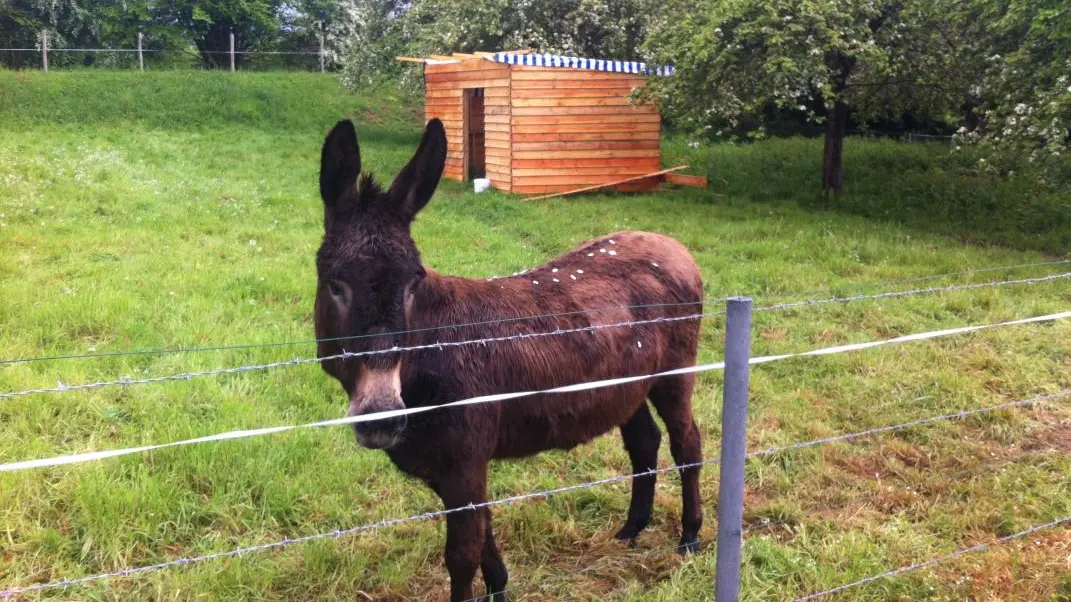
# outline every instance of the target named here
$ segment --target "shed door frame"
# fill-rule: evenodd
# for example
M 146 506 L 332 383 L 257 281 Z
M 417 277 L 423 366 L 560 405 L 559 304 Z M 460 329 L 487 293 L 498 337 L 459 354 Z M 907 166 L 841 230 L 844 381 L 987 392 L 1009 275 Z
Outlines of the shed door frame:
M 483 87 L 462 88 L 462 103 L 463 107 L 462 116 L 462 181 L 469 181 L 473 166 L 472 127 L 472 99 L 483 92 Z M 486 139 L 485 137 L 484 160 L 483 173 L 486 178 Z M 486 115 L 486 108 L 484 104 L 484 120 Z

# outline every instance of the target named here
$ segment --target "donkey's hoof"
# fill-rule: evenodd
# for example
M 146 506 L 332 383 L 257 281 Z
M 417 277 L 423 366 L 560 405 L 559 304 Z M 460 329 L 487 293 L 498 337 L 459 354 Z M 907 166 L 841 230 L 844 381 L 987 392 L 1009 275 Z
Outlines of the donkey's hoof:
M 678 554 L 685 556 L 691 554 L 695 554 L 699 552 L 701 548 L 701 546 L 697 536 L 689 536 L 685 537 L 682 537 L 679 543 L 677 550 Z
M 614 536 L 616 540 L 628 542 L 630 546 L 635 545 L 637 537 L 644 527 L 635 525 L 630 522 L 623 526 Z
M 490 602 L 507 602 L 507 598 L 506 594 L 504 590 L 499 590 L 493 592 L 489 590 L 486 599 Z

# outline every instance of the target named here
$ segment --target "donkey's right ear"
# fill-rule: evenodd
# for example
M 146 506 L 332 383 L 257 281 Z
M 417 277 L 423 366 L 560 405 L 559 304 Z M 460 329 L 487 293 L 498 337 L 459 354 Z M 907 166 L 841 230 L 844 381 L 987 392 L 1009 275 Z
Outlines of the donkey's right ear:
M 337 123 L 327 136 L 322 149 L 319 181 L 321 194 L 327 212 L 336 209 L 348 190 L 355 185 L 360 174 L 361 162 L 357 136 L 353 123 L 349 120 L 344 120 Z

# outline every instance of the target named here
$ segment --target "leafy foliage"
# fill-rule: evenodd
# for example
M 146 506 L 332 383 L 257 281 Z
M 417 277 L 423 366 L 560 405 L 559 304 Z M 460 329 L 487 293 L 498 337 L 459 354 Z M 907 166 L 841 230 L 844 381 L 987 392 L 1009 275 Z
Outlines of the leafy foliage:
M 96 39 L 99 34 L 99 26 L 89 5 L 78 0 L 0 0 L 0 48 L 40 48 L 42 44 L 42 30 L 49 30 L 48 46 L 55 48 L 75 47 Z M 20 67 L 39 59 L 28 54 L 8 51 L 0 54 L 3 63 L 13 67 Z
M 957 137 L 963 143 L 976 143 L 996 153 L 1006 170 L 1013 169 L 1017 158 L 1025 157 L 1030 162 L 1041 162 L 1056 169 L 1067 163 L 1059 157 L 1066 154 L 1071 143 L 1071 8 L 1059 0 L 975 0 L 961 17 L 973 36 L 986 44 L 974 55 L 979 58 L 978 70 L 983 76 L 973 95 L 980 114 L 961 128 Z
M 638 58 L 649 20 L 656 7 L 654 0 L 479 0 L 467 2 L 452 0 L 420 0 L 404 4 L 395 0 L 353 0 L 362 6 L 364 28 L 347 64 L 347 83 L 356 86 L 369 85 L 386 74 L 414 84 L 413 73 L 392 60 L 395 55 L 423 56 L 440 53 L 522 49 L 582 56 L 594 56 L 626 60 Z
M 762 117 L 767 106 L 800 113 L 820 123 L 834 103 L 843 101 L 860 120 L 898 116 L 908 109 L 922 108 L 939 114 L 963 98 L 968 85 L 955 56 L 944 49 L 956 42 L 945 1 L 801 0 L 773 3 L 750 0 L 701 0 L 695 9 L 692 0 L 676 0 L 661 13 L 645 46 L 651 61 L 675 64 L 678 76 L 658 80 L 652 88 L 660 94 L 666 109 L 688 127 L 710 131 L 737 125 L 743 117 Z

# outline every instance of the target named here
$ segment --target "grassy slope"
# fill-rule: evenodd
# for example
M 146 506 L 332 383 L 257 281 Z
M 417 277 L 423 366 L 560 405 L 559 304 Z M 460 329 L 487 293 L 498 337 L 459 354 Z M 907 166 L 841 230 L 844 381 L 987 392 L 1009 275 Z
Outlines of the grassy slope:
M 325 130 L 343 113 L 359 120 L 366 167 L 392 175 L 414 150 L 418 134 L 411 114 L 389 98 L 362 99 L 340 92 L 331 79 L 309 74 L 214 74 L 0 73 L 0 348 L 3 356 L 309 339 L 314 254 L 321 228 L 315 181 L 319 147 Z M 747 521 L 777 523 L 751 534 L 746 544 L 745 597 L 752 600 L 789 599 L 1071 513 L 1071 414 L 1066 401 L 750 462 Z M 0 587 L 91 573 L 349 526 L 439 507 L 433 496 L 392 469 L 382 454 L 357 450 L 343 428 L 187 448 L 77 467 L 0 476 Z M 447 182 L 415 228 L 427 263 L 438 270 L 472 276 L 510 273 L 566 250 L 587 237 L 623 228 L 653 229 L 676 236 L 694 250 L 711 297 L 749 292 L 761 305 L 785 300 L 777 295 L 831 287 L 840 294 L 870 282 L 1044 259 L 1040 254 L 970 246 L 912 230 L 773 201 L 756 205 L 738 190 L 575 198 L 530 205 L 500 194 L 475 195 Z M 999 330 L 879 350 L 773 364 L 755 368 L 749 447 L 762 448 L 1071 387 L 1069 323 Z M 226 430 L 337 417 L 344 407 L 336 387 L 313 365 L 224 378 L 0 401 L 0 458 L 13 459 L 165 441 Z M 627 510 L 627 486 L 600 487 L 496 510 L 497 531 L 521 599 L 681 600 L 709 596 L 714 553 L 683 563 L 664 546 L 674 543 L 680 491 L 673 477 L 660 480 L 655 522 L 632 552 L 608 538 Z M 375 599 L 443 599 L 442 523 L 412 523 L 368 534 L 53 594 L 49 598 L 305 600 L 368 595 Z M 1060 283 L 757 314 L 754 353 L 766 354 L 1052 312 L 1069 307 L 1071 287 Z M 1043 600 L 1071 587 L 1064 576 L 1069 531 L 1053 531 L 942 567 L 854 590 L 845 600 L 956 599 Z M 311 344 L 285 348 L 40 363 L 0 368 L 0 390 L 210 368 L 310 356 Z M 577 449 L 493 467 L 492 496 L 498 497 L 622 473 L 629 465 L 615 435 Z M 720 376 L 702 376 L 695 401 L 708 456 L 716 455 Z M 717 469 L 703 473 L 708 522 L 703 536 L 714 535 Z M 721 321 L 705 323 L 703 360 L 720 357 Z M 975 276 L 973 280 L 1051 273 L 1052 267 Z M 889 173 L 886 188 L 913 185 Z
M 991 243 L 1058 254 L 1071 254 L 1071 161 L 1065 161 L 1063 173 L 1040 174 L 1025 161 L 1013 166 L 1019 174 L 1006 180 L 979 169 L 979 156 L 969 150 L 952 151 L 947 143 L 902 143 L 890 140 L 849 139 L 845 149 L 845 191 L 839 198 L 823 201 L 819 193 L 821 166 L 821 139 L 794 138 L 769 140 L 746 146 L 716 145 L 690 149 L 683 139 L 675 139 L 665 145 L 666 155 L 708 173 L 714 193 L 761 202 L 794 200 L 807 207 L 826 208 L 980 243 Z

